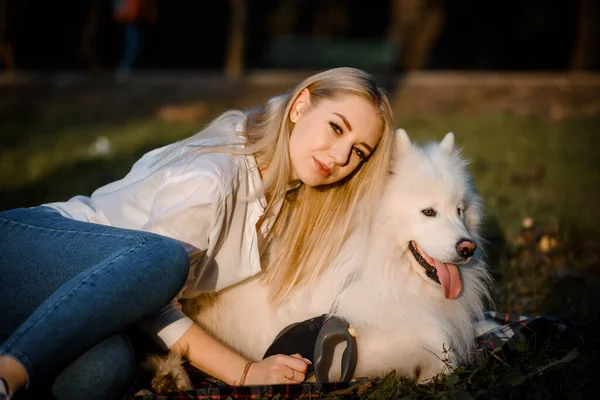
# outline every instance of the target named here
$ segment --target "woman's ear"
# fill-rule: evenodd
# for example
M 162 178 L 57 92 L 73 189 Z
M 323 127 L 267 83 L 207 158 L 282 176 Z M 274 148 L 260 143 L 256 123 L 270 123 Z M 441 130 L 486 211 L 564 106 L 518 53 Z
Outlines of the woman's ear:
M 289 116 L 292 122 L 297 122 L 300 116 L 310 105 L 310 92 L 308 88 L 304 88 L 297 97 L 294 101 L 291 108 Z

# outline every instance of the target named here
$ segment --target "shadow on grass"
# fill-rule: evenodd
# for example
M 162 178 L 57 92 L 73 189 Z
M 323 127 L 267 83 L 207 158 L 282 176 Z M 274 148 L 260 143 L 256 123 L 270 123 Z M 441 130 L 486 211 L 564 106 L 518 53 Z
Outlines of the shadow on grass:
M 542 315 L 558 317 L 568 322 L 573 331 L 583 338 L 583 343 L 576 356 L 566 362 L 561 361 L 569 349 L 559 349 L 548 346 L 537 354 L 526 351 L 507 365 L 506 374 L 515 376 L 501 392 L 502 396 L 490 398 L 524 398 L 528 399 L 547 398 L 594 398 L 596 390 L 596 377 L 600 376 L 600 283 L 598 271 L 600 256 L 600 248 L 588 233 L 571 228 L 563 234 L 554 228 L 532 226 L 525 227 L 515 241 L 505 243 L 505 251 L 498 260 L 495 276 L 498 283 L 494 297 L 497 310 L 524 314 L 533 318 Z M 545 364 L 549 365 L 542 373 L 531 374 Z M 556 338 L 547 336 L 548 341 Z

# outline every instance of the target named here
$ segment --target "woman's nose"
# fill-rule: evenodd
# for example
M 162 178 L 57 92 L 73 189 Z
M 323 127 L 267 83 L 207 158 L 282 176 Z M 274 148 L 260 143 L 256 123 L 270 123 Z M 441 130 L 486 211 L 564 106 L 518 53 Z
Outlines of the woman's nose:
M 351 155 L 351 146 L 343 145 L 340 143 L 331 148 L 330 154 L 334 160 L 335 164 L 342 166 L 347 165 Z

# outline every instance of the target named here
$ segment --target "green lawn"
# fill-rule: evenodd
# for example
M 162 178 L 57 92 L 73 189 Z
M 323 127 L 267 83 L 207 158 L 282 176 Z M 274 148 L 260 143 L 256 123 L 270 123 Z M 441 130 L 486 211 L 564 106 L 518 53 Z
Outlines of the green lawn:
M 467 157 L 472 160 L 471 169 L 477 187 L 485 199 L 487 218 L 485 226 L 491 267 L 498 284 L 494 297 L 496 309 L 525 313 L 533 316 L 544 313 L 566 316 L 584 325 L 583 330 L 591 339 L 576 361 L 567 360 L 551 366 L 540 376 L 529 376 L 525 367 L 512 368 L 518 372 L 515 395 L 537 390 L 551 390 L 550 394 L 585 398 L 592 390 L 590 377 L 599 370 L 594 361 L 599 354 L 597 345 L 600 296 L 600 251 L 598 246 L 600 235 L 600 165 L 597 154 L 600 119 L 583 119 L 558 122 L 501 114 L 466 117 L 439 115 L 424 115 L 399 118 L 399 124 L 418 142 L 441 139 L 446 132 L 452 131 Z M 31 118 L 7 116 L 0 120 L 0 210 L 65 199 L 77 194 L 89 194 L 99 186 L 123 176 L 135 160 L 148 150 L 188 136 L 200 128 L 202 123 L 161 122 L 151 117 L 139 117 L 106 121 L 92 117 L 80 118 L 59 107 Z M 458 374 L 429 388 L 440 398 L 454 398 L 457 388 L 474 396 L 477 388 L 512 387 L 503 380 L 510 369 L 497 363 L 487 369 Z M 107 138 L 112 149 L 108 156 L 93 155 L 89 148 L 101 137 Z M 388 389 L 411 398 L 423 398 L 420 388 L 399 389 L 387 382 Z M 522 220 L 531 217 L 535 223 L 533 239 L 528 242 L 522 234 Z M 541 236 L 556 239 L 556 245 L 550 249 L 539 246 Z M 557 359 L 536 360 L 536 368 L 549 365 Z M 214 117 L 216 110 L 214 106 L 205 118 Z M 479 397 L 486 398 L 489 392 L 479 392 Z

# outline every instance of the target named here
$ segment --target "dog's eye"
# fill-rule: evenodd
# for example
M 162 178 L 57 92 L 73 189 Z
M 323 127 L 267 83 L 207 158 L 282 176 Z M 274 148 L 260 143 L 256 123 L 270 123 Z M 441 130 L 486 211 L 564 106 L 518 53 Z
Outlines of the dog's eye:
M 457 207 L 457 212 L 458 216 L 462 216 L 463 214 L 463 209 L 461 207 Z
M 437 213 L 434 209 L 430 208 L 428 208 L 421 211 L 425 216 L 430 217 L 434 217 L 438 214 Z

